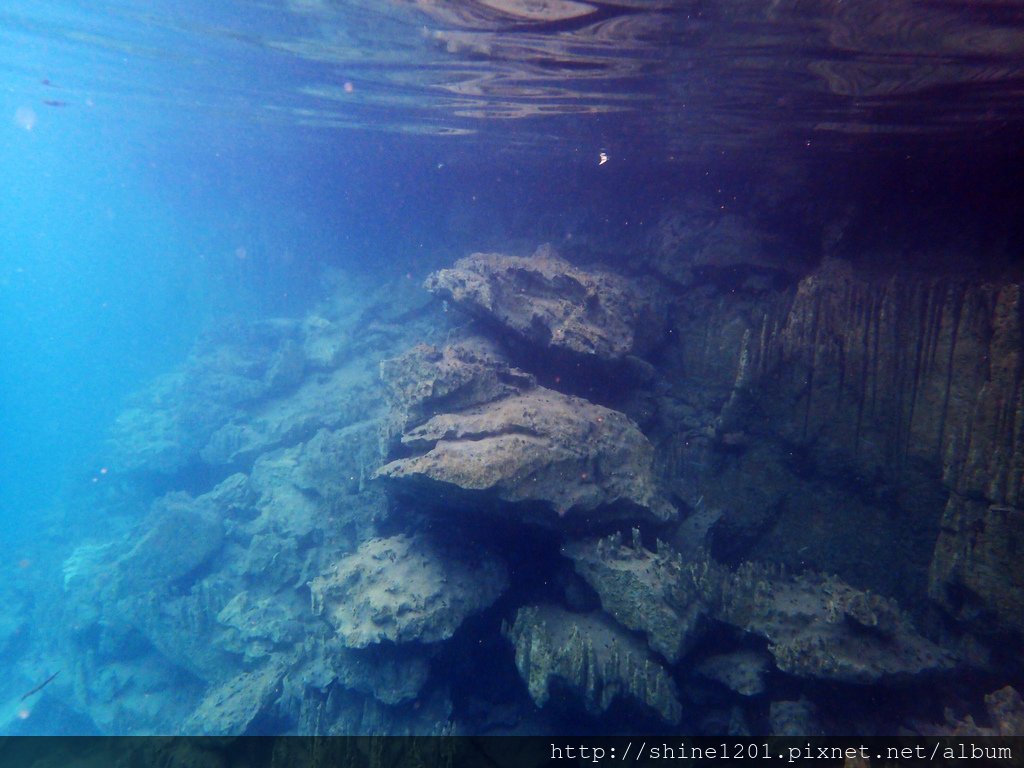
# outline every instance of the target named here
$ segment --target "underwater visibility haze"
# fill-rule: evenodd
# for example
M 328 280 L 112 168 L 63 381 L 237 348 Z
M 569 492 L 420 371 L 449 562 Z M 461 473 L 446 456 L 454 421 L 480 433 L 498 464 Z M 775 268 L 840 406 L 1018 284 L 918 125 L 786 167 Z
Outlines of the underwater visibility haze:
M 1024 3 L 945 0 L 461 0 L 285 0 L 202 2 L 11 0 L 0 9 L 0 662 L 0 734 L 307 734 L 1024 735 L 1024 221 Z

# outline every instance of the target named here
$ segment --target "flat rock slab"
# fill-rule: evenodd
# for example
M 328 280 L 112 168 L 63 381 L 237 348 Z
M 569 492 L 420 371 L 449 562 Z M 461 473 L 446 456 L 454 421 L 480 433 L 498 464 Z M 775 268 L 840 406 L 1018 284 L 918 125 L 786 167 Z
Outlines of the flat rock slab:
M 402 443 L 419 455 L 392 461 L 379 470 L 376 476 L 420 489 L 425 485 L 439 491 L 459 489 L 477 495 L 480 501 L 523 502 L 551 510 L 541 521 L 554 524 L 566 516 L 666 520 L 673 518 L 676 510 L 659 494 L 653 473 L 653 447 L 639 429 L 625 414 L 538 386 L 532 390 L 455 413 L 440 414 L 403 434 Z
M 532 344 L 543 348 L 611 361 L 620 360 L 628 355 L 642 355 L 661 338 L 666 316 L 659 292 L 646 286 L 641 290 L 625 277 L 606 272 L 581 270 L 559 257 L 551 246 L 541 246 L 530 258 L 494 253 L 476 253 L 457 261 L 454 267 L 433 273 L 425 282 L 426 289 L 470 313 L 496 322 Z

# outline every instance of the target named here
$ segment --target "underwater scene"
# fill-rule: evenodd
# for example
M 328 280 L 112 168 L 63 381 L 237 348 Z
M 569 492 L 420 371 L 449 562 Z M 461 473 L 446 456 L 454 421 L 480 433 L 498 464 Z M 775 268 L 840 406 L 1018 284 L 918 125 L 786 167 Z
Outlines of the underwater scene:
M 0 9 L 0 725 L 0 735 L 606 735 L 765 736 L 1024 735 L 1024 3 L 1019 0 L 225 0 L 7 0 Z

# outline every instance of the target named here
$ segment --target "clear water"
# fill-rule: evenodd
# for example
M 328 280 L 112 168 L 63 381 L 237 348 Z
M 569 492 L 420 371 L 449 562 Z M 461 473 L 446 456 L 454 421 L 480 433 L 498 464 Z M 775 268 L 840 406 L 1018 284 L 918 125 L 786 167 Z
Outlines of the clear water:
M 300 317 L 324 295 L 324 271 L 339 268 L 365 288 L 403 279 L 413 282 L 473 251 L 528 253 L 541 242 L 585 249 L 626 272 L 639 245 L 654 237 L 662 213 L 691 193 L 725 210 L 768 216 L 786 247 L 812 247 L 802 203 L 845 194 L 875 205 L 879 231 L 897 231 L 923 248 L 968 230 L 1001 230 L 986 259 L 1013 264 L 1020 219 L 1019 154 L 1024 105 L 1024 6 L 1015 2 L 736 2 L 483 2 L 282 0 L 262 2 L 75 2 L 8 0 L 0 10 L 0 557 L 7 588 L 25 616 L 41 616 L 33 596 L 51 595 L 66 556 L 108 512 L 89 487 L 107 481 L 103 441 L 130 394 L 183 362 L 200 333 L 230 318 Z M 68 699 L 75 653 L 35 618 L 17 631 L 3 653 L 19 673 L 3 697 L 19 713 L 18 692 L 59 665 L 52 695 Z M 97 727 L 77 705 L 52 703 L 30 718 L 0 712 L 0 732 L 90 732 Z M 991 689 L 1016 679 L 1020 669 L 984 673 Z M 264 727 L 294 729 L 285 715 Z M 904 202 L 915 210 L 904 222 L 895 210 Z M 961 212 L 969 224 L 949 222 L 950 209 Z

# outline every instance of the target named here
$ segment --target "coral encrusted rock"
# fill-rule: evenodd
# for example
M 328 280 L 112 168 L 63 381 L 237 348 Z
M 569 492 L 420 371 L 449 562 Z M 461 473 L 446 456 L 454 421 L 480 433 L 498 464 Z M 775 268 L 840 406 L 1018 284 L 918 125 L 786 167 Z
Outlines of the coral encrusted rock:
M 574 614 L 554 606 L 530 606 L 519 609 L 513 624 L 505 627 L 505 634 L 515 647 L 516 666 L 536 705 L 541 708 L 550 700 L 553 684 L 557 681 L 573 692 L 589 713 L 596 716 L 606 711 L 617 698 L 624 697 L 647 706 L 665 721 L 674 724 L 681 720 L 681 707 L 674 682 L 641 641 L 600 613 Z
M 618 517 L 669 520 L 676 512 L 659 492 L 652 471 L 654 449 L 636 425 L 625 414 L 538 386 L 529 391 L 455 413 L 439 414 L 402 435 L 402 444 L 417 455 L 392 461 L 380 469 L 376 476 L 419 490 L 471 492 L 480 501 L 523 502 L 543 510 L 535 522 L 552 523 L 574 511 L 576 517 Z
M 384 641 L 399 643 L 414 641 L 428 643 L 449 639 L 466 617 L 491 605 L 508 585 L 507 571 L 501 561 L 478 550 L 471 552 L 447 551 L 420 536 L 399 535 L 389 538 L 377 538 L 364 542 L 355 553 L 345 557 L 326 573 L 313 579 L 310 585 L 313 613 L 324 616 L 347 648 L 362 648 Z
M 581 270 L 559 257 L 551 246 L 542 246 L 530 257 L 518 257 L 495 253 L 476 253 L 457 261 L 454 267 L 436 272 L 424 283 L 427 289 L 474 315 L 496 322 L 531 344 L 543 348 L 611 361 L 630 355 L 642 355 L 661 339 L 666 315 L 657 290 L 648 285 L 641 289 L 623 277 L 605 272 Z

